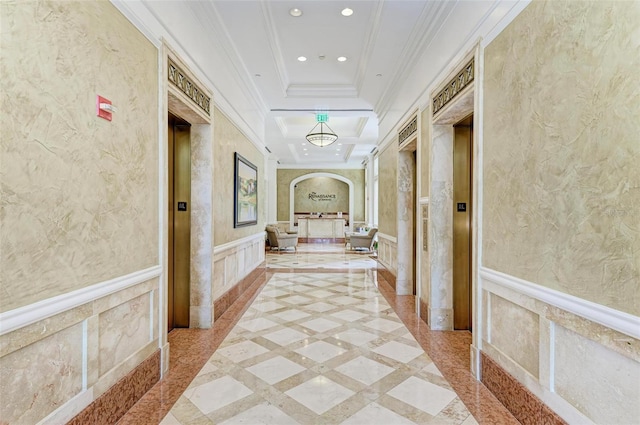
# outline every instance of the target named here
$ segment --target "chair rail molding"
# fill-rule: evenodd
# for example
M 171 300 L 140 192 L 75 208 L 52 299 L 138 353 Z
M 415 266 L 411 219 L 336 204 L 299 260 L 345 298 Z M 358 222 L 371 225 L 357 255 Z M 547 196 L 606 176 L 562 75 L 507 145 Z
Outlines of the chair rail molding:
M 491 291 L 497 287 L 502 287 L 510 289 L 564 310 L 586 319 L 640 340 L 640 317 L 635 316 L 615 309 L 570 295 L 500 272 L 482 266 L 480 273 L 483 289 Z
M 102 282 L 64 294 L 11 310 L 0 314 L 0 336 L 34 323 L 79 306 L 135 285 L 148 281 L 161 275 L 162 268 L 159 264 L 148 268 Z

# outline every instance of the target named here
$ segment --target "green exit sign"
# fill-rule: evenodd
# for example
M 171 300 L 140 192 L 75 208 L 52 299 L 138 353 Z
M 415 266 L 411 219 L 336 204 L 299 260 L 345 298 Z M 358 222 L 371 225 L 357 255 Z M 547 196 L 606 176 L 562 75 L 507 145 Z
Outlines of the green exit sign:
M 316 116 L 317 122 L 322 123 L 326 123 L 328 120 L 328 114 L 324 113 L 317 113 Z

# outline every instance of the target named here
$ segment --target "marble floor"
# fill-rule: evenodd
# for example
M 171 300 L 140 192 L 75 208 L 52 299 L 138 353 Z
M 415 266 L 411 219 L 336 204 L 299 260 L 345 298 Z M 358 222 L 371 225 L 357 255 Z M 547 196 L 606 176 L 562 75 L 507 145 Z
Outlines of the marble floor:
M 368 425 L 518 423 L 506 410 L 468 371 L 470 334 L 466 332 L 431 332 L 415 317 L 415 297 L 397 297 L 370 253 L 353 253 L 338 245 L 317 246 L 304 244 L 294 253 L 267 253 L 267 269 L 263 281 L 236 303 L 220 318 L 217 331 L 180 330 L 170 334 L 172 359 L 169 373 L 119 423 L 204 424 L 364 424 Z M 196 349 L 196 354 L 188 352 L 188 345 L 199 347 L 205 345 L 209 350 Z

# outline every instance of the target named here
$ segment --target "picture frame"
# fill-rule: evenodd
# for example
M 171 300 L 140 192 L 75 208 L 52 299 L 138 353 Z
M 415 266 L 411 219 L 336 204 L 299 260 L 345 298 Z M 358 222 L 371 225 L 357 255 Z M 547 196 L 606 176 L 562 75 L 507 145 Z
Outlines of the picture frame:
M 237 152 L 234 155 L 235 164 L 234 169 L 234 228 L 257 224 L 258 210 L 258 179 L 257 166 L 252 163 Z

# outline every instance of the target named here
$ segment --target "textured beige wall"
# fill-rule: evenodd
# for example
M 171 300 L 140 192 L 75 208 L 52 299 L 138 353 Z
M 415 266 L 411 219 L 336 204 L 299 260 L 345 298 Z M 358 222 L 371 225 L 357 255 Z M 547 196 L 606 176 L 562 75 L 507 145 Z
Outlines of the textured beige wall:
M 339 180 L 328 177 L 317 177 L 301 181 L 295 190 L 294 203 L 294 212 L 336 212 L 340 211 L 345 212 L 349 212 L 349 188 L 348 184 Z M 335 198 L 327 197 L 309 197 L 315 192 L 316 195 L 335 195 Z
M 0 311 L 6 311 L 158 264 L 158 98 L 157 49 L 108 2 L 4 2 L 0 3 L 1 48 L 0 53 L 0 127 L 2 131 L 0 146 L 1 191 L 0 196 Z M 118 109 L 111 123 L 96 116 L 96 94 L 108 97 Z
M 214 108 L 214 207 L 214 246 L 231 242 L 256 233 L 264 229 L 264 224 L 266 213 L 265 201 L 266 197 L 264 156 L 250 141 L 218 108 Z M 234 228 L 234 155 L 236 151 L 258 168 L 258 221 L 257 225 Z
M 277 169 L 277 217 L 278 221 L 289 221 L 290 184 L 296 178 L 308 174 L 320 172 L 334 174 L 345 177 L 353 182 L 354 186 L 354 204 L 353 221 L 364 221 L 365 211 L 365 169 Z
M 485 49 L 484 107 L 484 169 L 483 260 L 484 266 L 629 313 L 640 315 L 640 165 L 640 40 L 637 27 L 640 20 L 640 2 L 595 2 L 552 1 L 532 3 Z
M 379 223 L 379 231 L 387 235 L 397 237 L 397 202 L 398 180 L 397 174 L 398 162 L 398 151 L 396 145 L 393 143 L 380 154 L 379 161 L 379 203 L 378 207 Z

